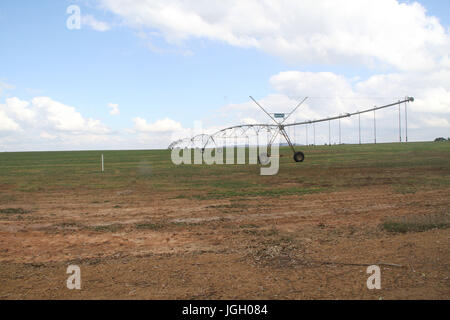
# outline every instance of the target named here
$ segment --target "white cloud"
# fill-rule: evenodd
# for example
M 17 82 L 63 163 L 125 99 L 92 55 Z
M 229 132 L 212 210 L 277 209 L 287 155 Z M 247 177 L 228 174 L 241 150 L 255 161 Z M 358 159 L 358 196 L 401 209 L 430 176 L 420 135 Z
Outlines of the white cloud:
M 36 111 L 29 108 L 30 103 L 26 101 L 21 100 L 16 97 L 6 99 L 6 112 L 13 115 L 16 118 L 21 121 L 30 122 L 31 122 L 35 119 L 36 115 Z
M 0 107 L 0 132 L 9 131 L 18 131 L 21 129 L 20 127 L 14 120 L 7 116 L 7 115 Z M 0 106 L 1 108 L 1 104 Z
M 450 29 L 445 29 L 435 17 L 429 15 L 424 6 L 416 2 L 401 2 L 394 0 L 309 0 L 301 1 L 291 0 L 270 2 L 254 0 L 243 1 L 197 0 L 101 0 L 103 7 L 121 17 L 124 22 L 141 34 L 156 35 L 164 38 L 168 43 L 185 47 L 190 39 L 204 39 L 226 43 L 233 46 L 253 48 L 281 57 L 290 62 L 305 64 L 360 67 L 371 70 L 372 75 L 366 79 L 352 78 L 330 72 L 311 72 L 287 71 L 276 74 L 269 80 L 275 92 L 259 98 L 260 103 L 271 112 L 289 112 L 305 96 L 311 97 L 289 121 L 320 118 L 389 103 L 408 95 L 414 96 L 417 100 L 410 105 L 411 129 L 416 128 L 431 138 L 433 125 L 444 127 L 449 119 L 450 101 Z M 219 112 L 223 126 L 229 123 L 269 122 L 269 118 L 251 101 L 227 105 Z M 151 126 L 141 119 L 134 125 L 148 131 Z M 351 120 L 341 120 L 343 125 L 350 125 Z M 378 114 L 382 120 L 387 111 Z M 361 119 L 369 119 L 364 114 Z
M 45 132 L 41 132 L 40 137 L 44 139 L 46 139 L 53 140 L 57 138 L 57 136 L 55 135 L 50 134 L 44 131 Z
M 243 118 L 242 120 L 241 118 L 241 123 L 246 124 L 256 124 L 258 123 L 257 120 L 256 120 L 252 118 Z
M 64 104 L 47 97 L 37 97 L 29 101 L 22 100 L 16 97 L 6 99 L 4 104 L 0 104 L 0 148 L 10 150 L 65 150 L 84 149 L 95 146 L 100 149 L 106 145 L 116 145 L 120 140 L 113 131 L 99 120 L 85 117 L 73 107 Z
M 275 124 L 253 101 L 248 101 L 240 104 L 230 104 L 222 108 L 221 113 L 221 117 L 223 120 L 227 119 L 232 123 L 236 124 L 236 122 L 244 124 L 259 123 L 266 123 Z M 302 91 L 289 94 L 283 91 L 278 91 L 281 93 L 273 94 L 269 94 L 268 96 L 256 99 L 258 102 L 265 110 L 271 114 L 276 113 L 283 113 L 287 114 L 293 111 L 296 106 L 302 101 L 305 96 Z M 307 102 L 302 104 L 297 110 L 297 111 L 288 118 L 286 123 L 290 123 L 297 119 L 318 119 L 324 112 L 323 103 L 320 111 L 313 109 L 307 99 Z M 334 105 L 332 105 L 329 111 L 335 114 Z M 234 116 L 233 120 L 230 119 L 230 115 Z M 298 118 L 300 114 L 302 118 Z
M 450 113 L 450 86 L 448 89 L 441 87 L 437 87 L 435 88 L 426 88 L 424 91 L 424 95 L 416 100 L 416 104 L 414 105 L 413 110 L 425 111 L 432 113 Z
M 281 72 L 271 77 L 270 80 L 271 85 L 279 92 L 292 96 L 298 96 L 299 94 L 306 93 L 311 96 L 321 97 L 322 96 L 344 96 L 353 95 L 351 84 L 349 82 L 345 77 L 329 72 L 319 72 L 315 73 L 309 72 L 287 71 L 285 72 Z
M 367 80 L 357 83 L 355 88 L 361 95 L 370 96 L 375 96 L 379 95 L 395 97 L 410 95 L 414 96 L 416 100 L 411 106 L 413 111 L 432 113 L 450 113 L 450 70 L 443 69 L 438 71 L 421 73 L 417 72 L 397 73 L 370 76 Z
M 425 8 L 417 2 L 409 3 L 400 3 L 394 0 L 305 0 L 267 1 L 249 0 L 245 1 L 197 0 L 184 1 L 178 0 L 101 0 L 103 7 L 122 17 L 127 24 L 139 30 L 146 28 L 151 32 L 158 32 L 170 43 L 179 43 L 189 39 L 200 38 L 223 42 L 235 46 L 256 48 L 292 61 L 304 63 L 310 62 L 332 64 L 337 63 L 358 64 L 372 67 L 381 66 L 390 66 L 402 70 L 423 70 L 438 67 L 440 63 L 448 65 L 448 58 L 443 58 L 450 50 L 450 40 L 448 31 L 443 28 L 438 19 L 428 15 Z
M 70 150 L 105 149 L 154 148 L 166 148 L 171 141 L 171 137 L 175 134 L 182 136 L 190 136 L 194 131 L 183 128 L 181 124 L 168 118 L 149 123 L 144 119 L 138 117 L 134 119 L 134 129 L 121 132 L 113 131 L 99 120 L 83 116 L 76 108 L 54 100 L 49 97 L 36 97 L 28 101 L 16 97 L 6 99 L 4 104 L 0 104 L 0 149 L 12 151 L 29 150 Z
M 59 102 L 55 101 L 48 97 L 37 97 L 32 99 L 33 106 L 43 115 L 44 119 L 48 126 L 55 130 L 72 132 L 73 133 L 83 133 L 106 134 L 110 133 L 110 129 L 99 121 L 91 118 L 85 118 L 73 107 L 65 105 Z
M 423 119 L 424 123 L 432 127 L 449 127 L 450 129 L 449 121 L 445 118 L 441 118 L 433 116 L 428 116 Z
M 110 115 L 118 115 L 120 113 L 119 106 L 118 104 L 110 103 L 109 102 L 108 106 L 111 110 L 109 112 Z
M 363 106 L 379 105 L 380 101 L 387 102 L 407 96 L 414 96 L 416 100 L 411 106 L 413 111 L 432 113 L 450 113 L 450 71 L 441 70 L 436 72 L 426 73 L 399 73 L 376 75 L 370 77 L 366 80 L 354 81 L 343 76 L 327 72 L 314 73 L 293 71 L 282 72 L 270 78 L 270 82 L 277 91 L 290 97 L 296 97 L 309 96 L 313 98 L 321 98 L 323 106 L 329 105 L 335 112 L 353 111 L 348 109 L 348 104 L 355 104 L 352 100 Z M 319 106 L 319 110 L 324 108 Z
M 160 133 L 178 131 L 183 129 L 180 123 L 168 118 L 165 118 L 161 120 L 157 120 L 156 122 L 149 124 L 146 119 L 139 117 L 133 118 L 134 125 L 134 129 L 139 132 L 151 132 Z
M 83 14 L 81 18 L 82 25 L 84 25 L 88 26 L 94 30 L 102 32 L 110 30 L 110 26 L 108 23 L 96 20 L 92 15 L 87 14 Z
M 411 131 L 410 140 L 430 140 L 438 136 L 445 135 L 449 128 L 450 116 L 450 76 L 446 70 L 427 73 L 401 73 L 377 75 L 370 77 L 366 80 L 349 79 L 344 76 L 326 72 L 313 73 L 309 72 L 291 71 L 281 72 L 271 77 L 269 82 L 278 93 L 258 98 L 259 103 L 270 113 L 279 112 L 289 112 L 306 96 L 311 97 L 286 122 L 313 120 L 383 105 L 397 101 L 407 95 L 415 97 L 415 102 L 409 104 L 408 111 L 409 127 Z M 255 121 L 263 123 L 271 123 L 270 119 L 252 102 L 248 101 L 240 104 L 231 104 L 226 106 L 221 110 L 224 117 L 231 114 L 235 116 L 233 122 L 246 123 L 245 118 L 250 117 Z M 398 134 L 398 108 L 392 108 L 377 112 L 377 124 L 380 141 L 396 141 Z M 355 117 L 341 120 L 342 128 L 348 128 L 346 142 L 356 142 Z M 366 137 L 373 137 L 373 113 L 361 115 Z M 327 133 L 322 136 L 323 142 L 327 142 L 328 124 L 317 124 L 318 132 Z M 297 132 L 305 133 L 305 128 L 297 127 Z M 404 122 L 404 111 L 402 111 L 402 122 Z M 332 128 L 337 124 L 333 123 Z

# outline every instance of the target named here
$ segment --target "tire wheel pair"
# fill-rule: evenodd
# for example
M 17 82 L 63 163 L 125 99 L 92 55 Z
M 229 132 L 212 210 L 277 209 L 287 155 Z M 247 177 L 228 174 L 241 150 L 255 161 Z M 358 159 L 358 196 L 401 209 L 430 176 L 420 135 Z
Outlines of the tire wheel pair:
M 296 152 L 293 157 L 296 163 L 297 162 L 303 162 L 305 157 L 303 152 L 299 151 L 300 152 Z

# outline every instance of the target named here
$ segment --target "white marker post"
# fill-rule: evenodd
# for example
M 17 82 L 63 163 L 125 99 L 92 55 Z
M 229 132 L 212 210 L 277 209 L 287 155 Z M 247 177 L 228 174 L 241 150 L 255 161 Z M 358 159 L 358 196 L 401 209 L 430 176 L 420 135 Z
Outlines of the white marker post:
M 101 171 L 104 172 L 104 157 L 102 153 L 101 158 Z

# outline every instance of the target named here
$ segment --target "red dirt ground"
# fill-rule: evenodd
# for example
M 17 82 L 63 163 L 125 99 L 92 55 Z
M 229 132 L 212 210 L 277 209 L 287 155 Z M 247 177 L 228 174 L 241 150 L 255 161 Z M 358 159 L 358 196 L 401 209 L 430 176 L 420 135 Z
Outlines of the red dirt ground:
M 391 234 L 379 227 L 385 219 L 398 216 L 421 215 L 449 212 L 449 189 L 400 194 L 385 186 L 359 188 L 336 192 L 274 198 L 255 198 L 240 200 L 203 200 L 175 199 L 169 194 L 144 194 L 136 190 L 120 190 L 111 195 L 98 194 L 94 197 L 81 189 L 72 193 L 33 194 L 32 198 L 20 198 L 7 206 L 26 209 L 29 213 L 1 215 L 0 223 L 0 299 L 70 299 L 74 298 L 127 299 L 407 299 L 450 299 L 449 263 L 449 229 L 440 229 L 402 234 Z M 80 265 L 82 278 L 82 290 L 68 290 L 66 286 L 66 267 L 71 264 Z M 366 285 L 368 265 L 380 264 L 382 290 L 369 290 Z

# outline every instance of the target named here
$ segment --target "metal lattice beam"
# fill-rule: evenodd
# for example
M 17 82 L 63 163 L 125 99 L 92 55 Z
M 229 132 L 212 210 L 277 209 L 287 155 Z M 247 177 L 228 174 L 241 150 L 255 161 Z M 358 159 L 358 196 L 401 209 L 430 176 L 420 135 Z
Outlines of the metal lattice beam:
M 284 137 L 295 153 L 294 147 L 285 129 L 292 126 L 297 126 L 313 124 L 321 122 L 331 121 L 358 115 L 358 119 L 360 124 L 360 115 L 364 113 L 373 112 L 382 109 L 391 107 L 405 103 L 405 107 L 408 102 L 413 102 L 415 98 L 407 97 L 404 100 L 389 104 L 364 110 L 346 114 L 314 120 L 309 120 L 300 122 L 296 122 L 288 124 L 284 124 L 284 121 L 280 123 L 271 117 L 264 108 L 251 97 L 252 100 L 266 113 L 277 124 L 246 124 L 233 126 L 222 129 L 210 135 L 204 134 L 200 134 L 190 138 L 179 139 L 171 143 L 168 148 L 171 149 L 176 148 L 195 147 L 198 145 L 204 149 L 212 143 L 211 147 L 216 147 L 218 139 L 223 139 L 234 138 L 238 136 L 246 136 L 248 131 L 253 129 L 259 142 L 259 133 L 262 131 L 266 131 L 270 137 L 268 137 L 268 145 L 271 145 L 277 135 L 280 134 Z M 306 99 L 299 103 L 293 111 L 289 113 L 288 118 Z M 314 141 L 315 139 L 315 126 L 314 128 Z M 405 119 L 406 117 L 406 106 L 405 108 Z M 360 135 L 360 126 L 359 128 L 359 137 Z

